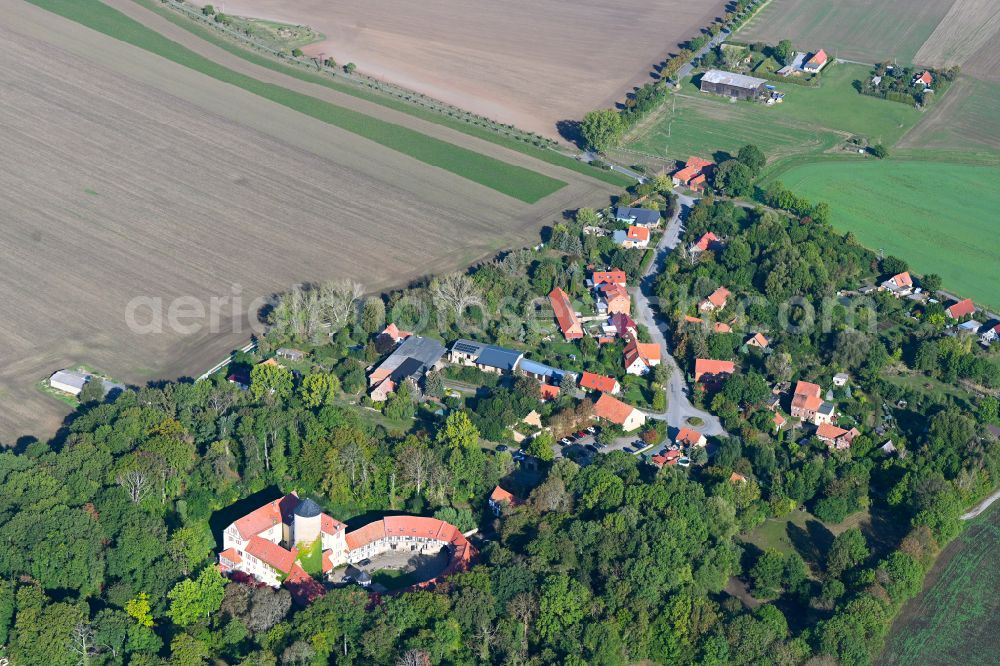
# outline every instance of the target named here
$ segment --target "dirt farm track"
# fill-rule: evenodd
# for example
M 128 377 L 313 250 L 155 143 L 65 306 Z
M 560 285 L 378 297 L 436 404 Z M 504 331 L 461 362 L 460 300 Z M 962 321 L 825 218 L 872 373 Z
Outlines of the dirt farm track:
M 652 67 L 723 12 L 723 0 L 505 0 L 268 0 L 227 0 L 224 4 L 226 13 L 308 25 L 324 34 L 327 40 L 304 49 L 307 53 L 332 55 L 340 63 L 355 62 L 361 71 L 495 119 L 550 136 L 556 136 L 557 121 L 581 118 L 587 111 L 615 104 L 631 86 L 647 82 Z
M 370 290 L 397 285 L 415 277 L 466 265 L 501 248 L 537 241 L 540 226 L 555 221 L 566 208 L 607 203 L 609 185 L 442 127 L 258 67 L 218 50 L 127 0 L 108 2 L 158 31 L 235 70 L 356 109 L 565 181 L 568 185 L 532 206 L 78 25 L 19 0 L 0 0 L 0 146 L 0 225 L 3 247 L 0 282 L 5 308 L 0 335 L 0 443 L 11 444 L 18 435 L 50 436 L 67 412 L 65 405 L 35 389 L 35 384 L 58 368 L 84 363 L 132 384 L 201 373 L 249 337 L 245 306 L 236 322 L 224 320 L 216 333 L 204 326 L 192 333 L 135 334 L 126 324 L 127 305 L 137 297 L 162 300 L 162 314 L 176 297 L 190 297 L 207 306 L 211 297 L 229 297 L 238 284 L 244 304 L 301 282 L 351 276 Z

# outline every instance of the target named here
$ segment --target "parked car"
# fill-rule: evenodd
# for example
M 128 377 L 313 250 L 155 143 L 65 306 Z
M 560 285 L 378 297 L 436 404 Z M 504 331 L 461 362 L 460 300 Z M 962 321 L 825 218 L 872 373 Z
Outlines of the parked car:
M 574 436 L 578 439 L 582 438 L 587 436 L 587 433 L 584 431 L 580 431 L 574 434 Z
M 572 439 L 566 438 L 562 438 L 559 443 L 563 446 L 567 446 L 573 443 Z
M 496 450 L 497 453 L 505 452 L 509 450 L 509 446 L 508 448 L 507 446 L 502 444 L 497 446 L 495 450 Z
M 596 434 L 597 430 L 595 426 L 590 426 L 585 429 L 586 433 L 592 434 L 590 435 Z

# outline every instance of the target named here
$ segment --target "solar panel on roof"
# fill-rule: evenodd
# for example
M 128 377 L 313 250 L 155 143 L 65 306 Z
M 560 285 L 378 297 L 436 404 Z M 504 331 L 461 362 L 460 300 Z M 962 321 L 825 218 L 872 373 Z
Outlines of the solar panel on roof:
M 458 342 L 454 344 L 454 349 L 460 352 L 465 353 L 474 353 L 480 349 L 480 346 L 478 345 L 467 343 Z

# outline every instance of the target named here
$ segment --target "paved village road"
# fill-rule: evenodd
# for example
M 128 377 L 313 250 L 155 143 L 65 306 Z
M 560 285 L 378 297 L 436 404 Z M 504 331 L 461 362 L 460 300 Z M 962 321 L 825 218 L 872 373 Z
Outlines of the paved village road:
M 647 327 L 653 340 L 660 346 L 664 353 L 663 362 L 672 371 L 667 388 L 667 410 L 662 413 L 645 412 L 649 418 L 666 421 L 670 428 L 688 427 L 708 435 L 727 435 L 717 416 L 694 407 L 689 400 L 684 375 L 669 352 L 666 340 L 667 322 L 655 315 L 651 303 L 655 296 L 654 288 L 656 277 L 661 271 L 670 252 L 679 244 L 683 226 L 683 220 L 696 201 L 692 197 L 678 194 L 678 206 L 672 218 L 668 221 L 663 235 L 657 246 L 654 259 L 641 278 L 635 300 L 635 317 L 637 322 Z M 693 416 L 702 420 L 704 424 L 697 426 L 688 425 L 687 420 Z
M 1000 489 L 999 489 L 986 498 L 978 505 L 968 512 L 959 517 L 962 520 L 971 520 L 979 515 L 993 504 L 996 500 L 1000 499 Z

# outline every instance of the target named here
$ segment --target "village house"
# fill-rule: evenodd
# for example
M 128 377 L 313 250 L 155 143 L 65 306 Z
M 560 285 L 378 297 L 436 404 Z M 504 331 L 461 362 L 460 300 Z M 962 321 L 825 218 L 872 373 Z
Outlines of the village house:
M 697 258 L 701 253 L 710 249 L 718 249 L 721 245 L 721 241 L 713 232 L 709 231 L 704 234 L 696 241 L 689 246 L 689 253 L 693 259 Z
M 638 376 L 645 375 L 654 367 L 660 364 L 662 360 L 662 354 L 659 345 L 654 343 L 639 343 L 636 338 L 632 338 L 624 348 L 624 360 L 626 373 Z
M 602 394 L 594 406 L 594 416 L 606 420 L 622 427 L 625 432 L 630 432 L 644 426 L 646 417 L 641 411 L 615 398 L 609 394 Z
M 821 396 L 822 390 L 819 385 L 803 381 L 798 381 L 795 387 L 791 407 L 791 416 L 818 425 L 832 422 L 834 406 L 824 401 Z
M 832 382 L 834 386 L 839 387 L 844 387 L 848 383 L 850 378 L 847 373 L 838 373 L 833 376 Z
M 636 337 L 638 329 L 636 322 L 626 313 L 614 313 L 610 319 L 610 325 L 614 330 L 614 334 L 622 338 Z
M 627 283 L 627 275 L 622 269 L 613 269 L 606 271 L 593 271 L 590 285 L 594 288 L 598 288 L 606 284 L 610 284 L 619 285 L 624 287 Z
M 632 225 L 627 231 L 623 230 L 615 231 L 613 237 L 614 242 L 626 249 L 643 249 L 648 247 L 650 239 L 650 232 L 649 228 Z
M 713 333 L 728 333 L 732 332 L 732 328 L 729 323 L 719 322 L 715 322 L 713 325 Z
M 880 285 L 880 290 L 889 292 L 898 298 L 912 294 L 914 287 L 913 280 L 908 272 L 903 272 L 889 278 Z
M 933 77 L 930 72 L 926 70 L 914 76 L 910 84 L 916 86 L 918 85 L 925 88 L 930 86 L 933 82 Z
M 464 339 L 460 339 L 453 344 L 449 354 L 449 361 L 453 364 L 469 366 L 473 366 L 482 371 L 498 374 L 512 374 L 524 355 L 522 352 Z
M 403 381 L 412 380 L 418 388 L 427 372 L 440 368 L 440 362 L 446 351 L 443 345 L 434 339 L 410 335 L 389 356 L 370 373 L 369 378 L 370 398 L 375 401 L 385 400 Z
M 614 378 L 598 374 L 587 372 L 583 372 L 580 377 L 579 384 L 581 388 L 591 391 L 616 395 L 621 392 L 621 387 L 618 381 Z
M 695 363 L 694 381 L 704 384 L 717 384 L 722 382 L 734 373 L 735 369 L 735 364 L 731 361 L 704 359 L 698 358 Z
M 760 97 L 765 93 L 766 80 L 735 73 L 718 70 L 710 70 L 702 75 L 700 83 L 700 91 L 737 99 L 752 100 Z
M 299 553 L 319 541 L 322 552 L 322 573 L 328 575 L 337 567 L 366 559 L 391 550 L 417 553 L 436 554 L 446 549 L 450 556 L 449 564 L 438 578 L 467 569 L 475 555 L 475 549 L 457 528 L 441 520 L 414 516 L 391 516 L 368 524 L 349 533 L 345 524 L 324 513 L 316 502 L 308 498 L 302 501 L 294 492 L 266 504 L 230 524 L 223 532 L 223 549 L 219 554 L 219 568 L 222 573 L 240 572 L 273 587 L 298 585 L 310 579 L 301 566 Z
M 996 324 L 990 323 L 980 333 L 980 340 L 981 344 L 988 346 L 998 339 L 1000 339 L 1000 324 Z
M 787 421 L 783 415 L 779 412 L 775 411 L 772 421 L 774 425 L 776 434 L 780 430 L 786 425 Z
M 767 349 L 769 346 L 769 341 L 762 333 L 756 333 L 747 340 L 745 344 L 749 347 L 755 347 L 761 349 Z
M 735 483 L 747 483 L 747 478 L 743 475 L 736 472 L 732 472 L 729 478 L 729 481 Z
M 544 402 L 558 398 L 561 392 L 561 386 L 544 383 L 539 384 L 539 399 Z
M 822 48 L 820 50 L 814 53 L 802 66 L 803 70 L 810 73 L 818 73 L 825 67 L 829 60 L 826 52 Z
M 682 456 L 681 451 L 673 449 L 675 450 L 666 450 L 650 458 L 651 463 L 658 467 L 669 466 L 676 465 Z
M 632 207 L 617 207 L 615 214 L 616 221 L 643 227 L 655 227 L 660 224 L 661 218 L 659 211 L 651 209 Z
M 619 313 L 629 315 L 631 307 L 631 299 L 627 289 L 622 285 L 610 283 L 605 283 L 599 288 L 598 305 L 598 312 L 605 313 L 611 315 Z
M 494 514 L 499 518 L 505 509 L 510 507 L 514 507 L 522 503 L 521 501 L 511 493 L 500 486 L 498 484 L 489 497 L 488 504 Z
M 957 320 L 975 313 L 976 309 L 972 300 L 967 298 L 952 304 L 945 310 L 946 314 L 951 318 Z
M 703 190 L 706 183 L 706 178 L 714 166 L 713 162 L 694 156 L 690 156 L 687 161 L 685 166 L 677 171 L 672 176 L 672 181 L 675 186 L 685 186 L 695 191 L 699 192 Z
M 822 423 L 817 426 L 816 436 L 829 447 L 834 449 L 841 450 L 849 448 L 854 439 L 861 433 L 855 428 L 848 430 L 843 429 L 828 423 Z
M 556 386 L 560 386 L 566 377 L 572 378 L 575 382 L 576 374 L 552 367 L 527 358 L 523 358 L 517 367 L 517 372 L 525 376 L 530 377 L 544 384 L 550 384 Z
M 389 323 L 382 332 L 380 332 L 376 339 L 377 344 L 388 346 L 390 344 L 394 346 L 399 344 L 403 340 L 412 336 L 412 332 L 400 330 L 395 323 Z
M 725 308 L 727 303 L 730 292 L 724 287 L 719 287 L 710 295 L 699 303 L 698 309 L 703 312 L 711 312 Z
M 557 287 L 550 292 L 548 297 L 560 329 L 566 340 L 571 340 L 583 338 L 583 332 L 582 323 L 573 308 L 568 294 L 562 288 Z
M 702 447 L 706 446 L 707 442 L 705 435 L 689 428 L 681 428 L 675 438 L 675 443 L 680 446 L 685 447 Z

